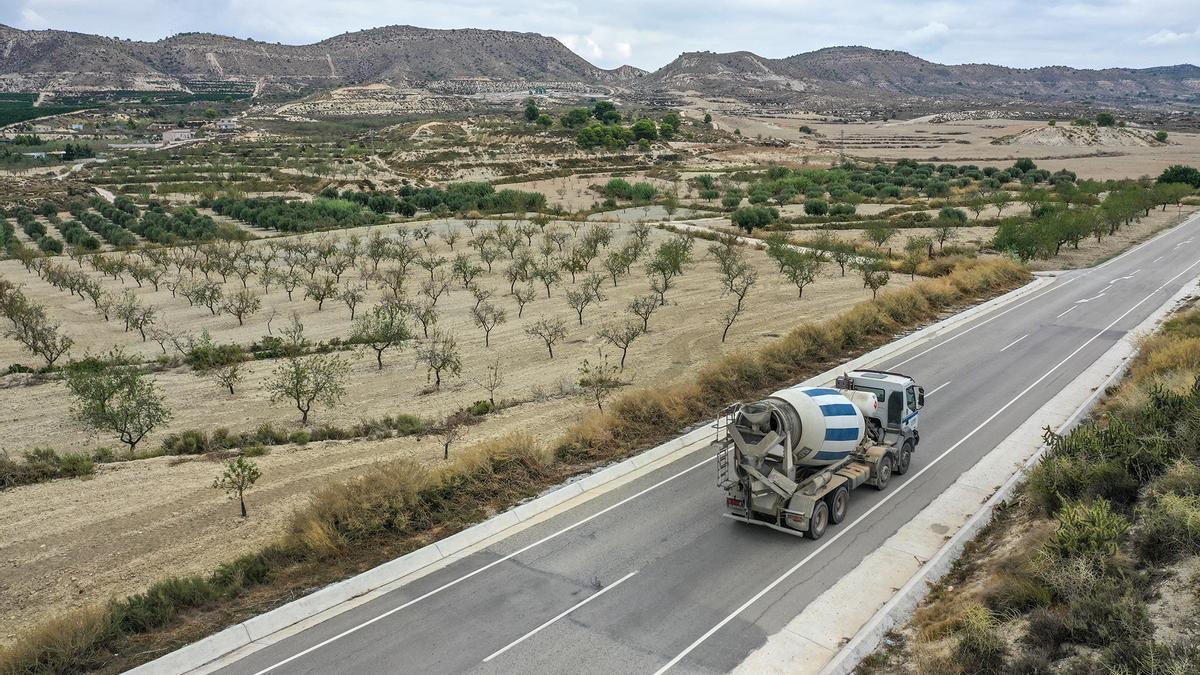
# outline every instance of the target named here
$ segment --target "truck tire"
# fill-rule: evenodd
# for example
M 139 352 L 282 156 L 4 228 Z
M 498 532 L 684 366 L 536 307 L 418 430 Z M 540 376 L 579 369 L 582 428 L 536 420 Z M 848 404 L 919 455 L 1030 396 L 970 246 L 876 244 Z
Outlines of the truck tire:
M 892 475 L 895 463 L 895 459 L 892 454 L 888 454 L 880 459 L 876 469 L 876 488 L 881 491 L 886 489 Z
M 911 456 L 914 449 L 911 441 L 905 441 L 901 448 L 898 460 L 896 464 L 895 471 L 895 475 L 904 475 L 909 471 L 911 464 Z
M 824 500 L 815 502 L 813 513 L 810 519 L 808 528 L 805 534 L 809 538 L 813 540 L 820 539 L 828 528 L 830 511 Z
M 847 487 L 841 486 L 832 494 L 827 499 L 829 507 L 830 521 L 833 524 L 841 523 L 845 518 L 848 512 L 848 507 L 850 494 Z

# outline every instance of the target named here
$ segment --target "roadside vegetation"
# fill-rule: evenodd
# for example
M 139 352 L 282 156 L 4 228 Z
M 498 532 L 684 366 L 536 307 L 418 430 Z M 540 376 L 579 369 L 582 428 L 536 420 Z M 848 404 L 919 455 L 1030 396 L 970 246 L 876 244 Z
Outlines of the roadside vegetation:
M 1200 603 L 1195 591 L 1200 568 L 1200 309 L 1189 309 L 1168 320 L 1155 335 L 1145 339 L 1126 379 L 1109 395 L 1093 418 L 1063 437 L 1046 431 L 1049 451 L 1030 473 L 1022 490 L 976 540 L 916 612 L 910 624 L 887 639 L 890 646 L 867 660 L 865 672 L 908 673 L 1027 673 L 1052 672 L 1181 673 L 1200 669 L 1200 623 L 1195 619 Z

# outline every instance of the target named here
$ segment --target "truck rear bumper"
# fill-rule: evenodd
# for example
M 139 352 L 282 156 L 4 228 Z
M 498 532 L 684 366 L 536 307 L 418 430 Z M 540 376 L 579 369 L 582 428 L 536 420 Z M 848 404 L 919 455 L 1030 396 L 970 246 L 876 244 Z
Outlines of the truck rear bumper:
M 802 531 L 747 517 L 732 513 L 727 513 L 722 514 L 727 518 L 746 524 L 761 526 L 765 527 L 796 536 L 802 537 L 806 534 Z

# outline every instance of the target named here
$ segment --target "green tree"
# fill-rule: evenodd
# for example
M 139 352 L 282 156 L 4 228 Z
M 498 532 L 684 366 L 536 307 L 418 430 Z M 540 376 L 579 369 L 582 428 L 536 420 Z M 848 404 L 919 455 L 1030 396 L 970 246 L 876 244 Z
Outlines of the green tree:
M 650 141 L 658 140 L 658 129 L 654 121 L 647 118 L 642 118 L 633 124 L 631 128 L 635 139 L 639 141 L 643 140 Z
M 404 309 L 400 304 L 393 302 L 384 302 L 376 306 L 353 322 L 351 338 L 353 342 L 366 345 L 376 352 L 377 360 L 377 370 L 382 370 L 383 366 L 382 358 L 384 351 L 393 347 L 403 348 L 407 342 L 414 337 L 405 319 Z
M 439 391 L 443 373 L 453 376 L 460 375 L 462 366 L 461 355 L 455 338 L 447 332 L 436 331 L 425 344 L 418 347 L 417 354 L 418 361 L 424 363 L 427 368 L 427 378 L 431 373 L 434 378 L 434 389 Z
M 1200 169 L 1191 166 L 1183 165 L 1173 165 L 1165 169 L 1156 180 L 1157 183 L 1172 183 L 1187 184 L 1194 188 L 1200 188 Z
M 238 456 L 227 463 L 222 474 L 214 480 L 213 488 L 224 490 L 227 494 L 235 495 L 239 502 L 242 519 L 248 517 L 244 496 L 245 492 L 256 483 L 262 475 L 256 464 L 242 456 Z
M 307 424 L 314 405 L 319 403 L 328 407 L 335 407 L 346 394 L 345 382 L 349 371 L 349 363 L 338 354 L 315 354 L 308 356 L 301 356 L 308 344 L 303 334 L 304 328 L 297 318 L 293 317 L 292 326 L 284 331 L 288 337 L 284 349 L 290 354 L 279 362 L 266 384 L 272 401 L 291 400 L 302 415 L 301 424 Z
M 535 122 L 539 117 L 541 113 L 536 104 L 532 99 L 529 99 L 526 104 L 524 111 L 524 116 L 527 122 Z
M 877 248 L 881 248 L 885 244 L 897 233 L 897 229 L 881 221 L 871 222 L 866 229 L 864 233 L 868 240 L 872 242 Z
M 170 419 L 171 415 L 155 385 L 118 349 L 111 352 L 105 360 L 91 358 L 73 362 L 66 368 L 66 385 L 76 401 L 72 411 L 78 419 L 91 428 L 116 433 L 120 441 L 128 445 L 131 453 L 147 434 Z
M 804 210 L 807 215 L 818 216 L 822 216 L 827 214 L 829 210 L 828 202 L 821 198 L 811 198 L 804 201 Z
M 1115 116 L 1107 112 L 1102 112 L 1096 115 L 1096 126 L 1107 127 L 1116 125 L 1116 120 Z

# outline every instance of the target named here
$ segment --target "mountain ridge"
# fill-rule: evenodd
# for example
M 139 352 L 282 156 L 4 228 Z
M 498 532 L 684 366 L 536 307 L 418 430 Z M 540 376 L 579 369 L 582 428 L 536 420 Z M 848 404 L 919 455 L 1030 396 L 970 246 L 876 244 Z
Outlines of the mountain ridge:
M 531 83 L 566 83 L 648 96 L 694 94 L 776 104 L 821 101 L 949 100 L 964 103 L 1093 101 L 1145 105 L 1200 104 L 1200 67 L 1188 63 L 1142 68 L 1081 69 L 1064 66 L 1021 68 L 980 63 L 950 65 L 935 63 L 906 52 L 855 45 L 828 47 L 776 59 L 749 52 L 688 51 L 652 73 L 628 65 L 610 69 L 598 68 L 554 38 L 536 33 L 479 29 L 431 29 L 405 25 L 392 25 L 347 32 L 305 45 L 287 45 L 199 32 L 181 33 L 150 42 L 55 30 L 27 31 L 0 24 L 0 91 L 77 92 L 111 90 L 190 90 L 217 82 L 254 84 L 256 90 L 298 93 L 308 90 L 378 82 L 419 87 L 467 82 L 502 83 L 515 90 Z

